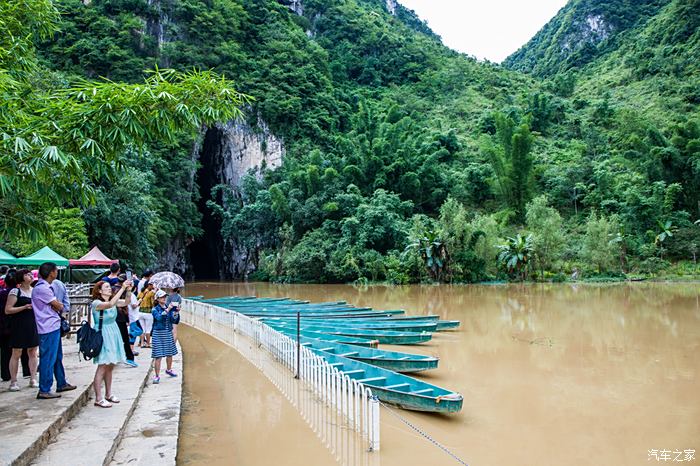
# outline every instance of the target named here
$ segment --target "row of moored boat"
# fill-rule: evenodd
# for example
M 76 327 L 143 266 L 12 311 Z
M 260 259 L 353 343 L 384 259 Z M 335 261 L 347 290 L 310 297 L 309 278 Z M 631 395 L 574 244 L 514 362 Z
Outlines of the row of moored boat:
M 272 328 L 293 338 L 297 337 L 297 314 L 300 322 L 299 334 L 301 344 L 322 357 L 339 371 L 371 388 L 372 392 L 383 401 L 411 410 L 452 413 L 461 410 L 463 399 L 462 395 L 403 374 L 420 372 L 438 368 L 438 357 L 380 349 L 379 344 L 404 345 L 420 344 L 431 340 L 434 332 L 457 329 L 461 322 L 453 320 L 441 320 L 438 315 L 407 316 L 403 310 L 376 310 L 366 307 L 355 307 L 343 301 L 319 303 L 283 298 L 227 297 L 201 300 L 208 303 L 259 319 Z

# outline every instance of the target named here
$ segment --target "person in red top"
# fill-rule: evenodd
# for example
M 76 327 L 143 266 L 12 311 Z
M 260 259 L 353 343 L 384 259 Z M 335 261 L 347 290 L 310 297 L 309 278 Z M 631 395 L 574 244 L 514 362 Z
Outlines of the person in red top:
M 0 267 L 0 289 L 6 288 L 7 286 L 6 287 L 5 277 L 9 270 L 9 267 L 5 265 L 1 266 Z

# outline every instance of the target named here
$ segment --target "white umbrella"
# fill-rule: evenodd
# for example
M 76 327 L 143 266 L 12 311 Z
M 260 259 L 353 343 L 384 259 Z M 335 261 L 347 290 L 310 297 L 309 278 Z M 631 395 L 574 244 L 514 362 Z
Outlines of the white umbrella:
M 170 272 L 160 272 L 155 274 L 149 279 L 149 283 L 152 283 L 155 287 L 160 288 L 179 288 L 183 287 L 185 283 L 183 278 L 177 274 Z

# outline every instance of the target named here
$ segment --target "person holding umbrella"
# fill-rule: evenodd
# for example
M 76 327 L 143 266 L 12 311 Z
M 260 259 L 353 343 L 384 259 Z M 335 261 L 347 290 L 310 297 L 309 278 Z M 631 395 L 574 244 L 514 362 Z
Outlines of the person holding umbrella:
M 172 369 L 173 356 L 178 353 L 173 335 L 173 325 L 179 323 L 180 317 L 178 308 L 173 303 L 166 305 L 167 292 L 160 290 L 155 293 L 156 304 L 152 311 L 153 318 L 152 337 L 152 352 L 151 356 L 154 361 L 154 368 L 155 374 L 153 378 L 153 384 L 158 384 L 160 381 L 161 358 L 165 357 L 167 367 L 165 373 L 171 377 L 176 377 L 177 375 Z
M 173 288 L 175 289 L 170 289 L 169 294 L 166 300 L 166 307 L 171 305 L 179 311 L 181 306 L 182 298 L 180 294 L 180 288 Z M 173 337 L 176 343 L 177 341 L 177 324 L 174 324 L 173 329 Z

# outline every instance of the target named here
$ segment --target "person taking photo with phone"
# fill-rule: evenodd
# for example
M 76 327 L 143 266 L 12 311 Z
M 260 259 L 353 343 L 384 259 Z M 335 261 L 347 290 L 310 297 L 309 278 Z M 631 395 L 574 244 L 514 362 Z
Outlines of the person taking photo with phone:
M 94 286 L 92 293 L 93 301 L 91 306 L 92 314 L 92 327 L 97 330 L 101 328 L 103 343 L 99 355 L 92 359 L 97 368 L 94 376 L 93 385 L 95 396 L 95 406 L 103 408 L 110 408 L 121 401 L 112 393 L 112 376 L 115 365 L 126 361 L 126 356 L 123 342 L 119 328 L 116 322 L 118 312 L 116 307 L 125 305 L 122 299 L 124 292 L 130 290 L 133 282 L 125 281 L 113 295 L 109 282 L 101 281 Z M 102 389 L 103 383 L 105 389 L 103 398 Z
M 173 335 L 173 325 L 177 325 L 180 321 L 180 317 L 178 309 L 173 303 L 166 305 L 167 292 L 160 290 L 155 293 L 156 304 L 152 311 L 153 318 L 152 339 L 152 359 L 154 359 L 154 366 L 155 374 L 153 380 L 154 385 L 160 383 L 160 371 L 162 358 L 166 357 L 166 374 L 171 377 L 177 377 L 177 375 L 172 369 L 172 357 L 178 353 Z

